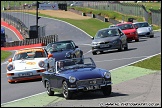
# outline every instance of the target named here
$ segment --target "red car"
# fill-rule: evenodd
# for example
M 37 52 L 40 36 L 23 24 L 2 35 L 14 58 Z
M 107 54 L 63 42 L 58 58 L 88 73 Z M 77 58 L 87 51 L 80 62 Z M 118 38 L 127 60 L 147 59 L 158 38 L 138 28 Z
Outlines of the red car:
M 135 26 L 131 23 L 133 22 L 124 22 L 126 23 L 122 23 L 116 24 L 125 34 L 127 37 L 127 41 L 130 41 L 135 40 L 137 43 L 139 40 L 138 33 L 137 32 L 137 28 L 135 28 Z

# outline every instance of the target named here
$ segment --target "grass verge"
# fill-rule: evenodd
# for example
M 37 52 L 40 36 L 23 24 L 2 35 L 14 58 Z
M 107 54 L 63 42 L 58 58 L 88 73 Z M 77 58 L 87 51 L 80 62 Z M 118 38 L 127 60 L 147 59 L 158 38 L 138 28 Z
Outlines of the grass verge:
M 133 66 L 135 66 L 148 69 L 155 70 L 161 70 L 161 54 L 160 54 L 158 55 L 157 55 L 148 59 L 147 59 L 143 61 L 141 61 L 132 65 Z
M 1 62 L 2 62 L 9 57 L 12 53 L 8 51 L 2 51 L 1 49 Z

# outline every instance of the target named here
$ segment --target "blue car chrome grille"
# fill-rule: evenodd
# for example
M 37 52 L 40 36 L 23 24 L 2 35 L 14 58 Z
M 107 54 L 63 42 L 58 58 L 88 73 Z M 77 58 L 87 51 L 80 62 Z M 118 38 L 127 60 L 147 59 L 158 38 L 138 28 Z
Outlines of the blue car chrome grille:
M 102 78 L 95 78 L 97 79 L 92 79 L 80 80 L 76 82 L 77 86 L 86 86 L 98 84 L 103 84 L 104 83 L 104 79 Z

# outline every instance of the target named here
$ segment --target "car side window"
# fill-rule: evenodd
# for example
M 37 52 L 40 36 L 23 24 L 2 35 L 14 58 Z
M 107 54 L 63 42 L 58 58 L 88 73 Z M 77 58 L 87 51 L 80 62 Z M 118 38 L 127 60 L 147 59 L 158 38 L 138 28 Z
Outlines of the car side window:
M 44 53 L 45 52 L 40 51 L 36 51 L 35 54 L 35 58 L 37 58 L 46 57 Z
M 71 42 L 72 46 L 72 48 L 76 48 L 74 47 L 76 46 L 74 42 Z
M 44 52 L 47 57 L 48 55 L 48 53 L 46 49 L 44 49 Z

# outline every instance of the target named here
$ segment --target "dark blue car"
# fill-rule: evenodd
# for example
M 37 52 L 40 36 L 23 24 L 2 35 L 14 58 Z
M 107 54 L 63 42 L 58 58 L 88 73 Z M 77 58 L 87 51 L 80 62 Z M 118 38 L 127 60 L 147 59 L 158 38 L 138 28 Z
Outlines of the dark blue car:
M 4 47 L 5 42 L 6 42 L 5 29 L 6 28 L 1 27 L 1 47 Z
M 53 96 L 55 91 L 62 93 L 65 98 L 66 99 L 70 99 L 74 93 L 90 91 L 94 91 L 98 90 L 102 91 L 105 96 L 109 96 L 111 93 L 112 88 L 111 87 L 112 84 L 111 79 L 111 73 L 107 70 L 99 68 L 97 68 L 92 58 L 91 57 L 88 57 L 84 58 L 77 58 L 67 59 L 56 61 L 56 62 L 55 66 L 49 69 L 49 70 L 42 73 L 42 80 L 43 84 L 46 89 L 47 93 L 49 96 Z
M 60 41 L 52 43 L 49 43 L 46 48 L 47 52 L 54 55 L 52 56 L 54 57 L 56 61 L 65 59 L 76 58 L 82 58 L 83 56 L 83 51 L 71 40 L 67 40 L 65 41 Z

